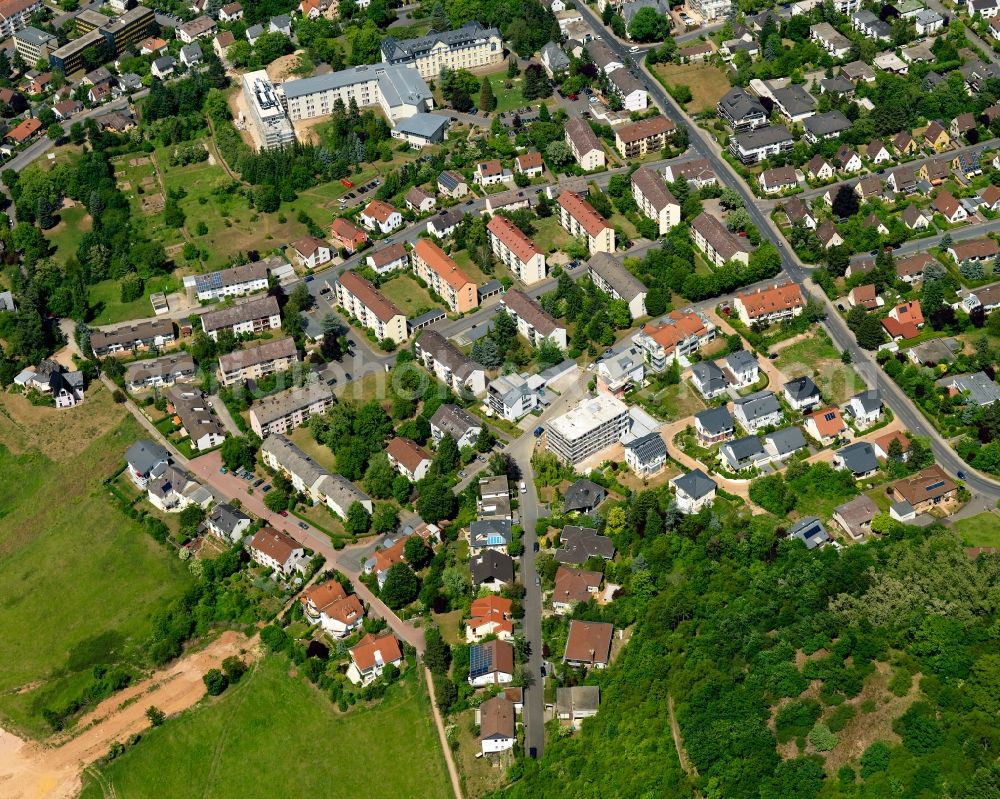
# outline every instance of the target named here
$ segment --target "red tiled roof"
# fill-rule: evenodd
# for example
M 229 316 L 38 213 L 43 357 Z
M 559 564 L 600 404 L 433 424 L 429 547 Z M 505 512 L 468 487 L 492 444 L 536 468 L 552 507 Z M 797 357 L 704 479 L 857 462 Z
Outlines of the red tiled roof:
M 347 219 L 338 217 L 331 222 L 331 235 L 336 239 L 342 242 L 351 244 L 362 243 L 367 240 L 367 233 L 359 228 Z
M 656 116 L 616 128 L 616 136 L 624 143 L 630 143 L 654 136 L 672 133 L 676 128 L 675 123 L 663 116 Z
M 404 245 L 400 241 L 376 250 L 368 255 L 375 267 L 379 268 L 406 256 L 406 250 Z
M 607 664 L 610 658 L 610 650 L 613 633 L 613 625 L 609 623 L 591 622 L 571 620 L 565 649 L 564 660 L 583 662 L 594 664 Z
M 542 253 L 534 242 L 506 217 L 497 214 L 492 217 L 486 228 L 501 241 L 521 261 L 527 264 L 533 257 Z
M 824 438 L 830 438 L 835 436 L 846 430 L 846 426 L 840 414 L 839 408 L 834 407 L 816 411 L 805 418 L 812 419 L 820 435 Z
M 592 236 L 600 235 L 602 231 L 610 227 L 609 223 L 580 195 L 569 191 L 564 191 L 558 198 L 558 204 L 563 208 Z
M 380 655 L 381 663 L 388 664 L 402 659 L 402 652 L 398 642 L 392 632 L 387 632 L 378 637 L 370 633 L 363 638 L 357 645 L 350 649 L 351 658 L 360 670 L 366 671 L 374 667 L 376 663 L 376 654 Z
M 521 170 L 525 170 L 543 167 L 543 162 L 541 154 L 537 151 L 533 151 L 517 156 L 516 163 Z
M 41 122 L 37 119 L 33 118 L 29 118 L 24 120 L 8 132 L 6 137 L 18 143 L 22 143 L 34 135 L 38 133 L 42 126 Z
M 740 293 L 736 296 L 743 304 L 749 317 L 753 318 L 785 310 L 803 306 L 804 302 L 801 291 L 797 283 L 788 283 L 748 293 Z
M 588 601 L 591 597 L 589 586 L 600 586 L 603 578 L 600 572 L 581 570 L 565 566 L 559 566 L 555 578 L 555 586 L 552 596 L 552 601 L 562 603 L 580 603 Z
M 429 239 L 419 239 L 414 246 L 414 254 L 426 263 L 428 267 L 458 292 L 473 282 L 469 278 L 447 254 L 435 243 Z
M 300 549 L 301 545 L 292 537 L 281 531 L 265 526 L 257 532 L 251 542 L 251 550 L 258 551 L 282 564 L 286 563 L 291 556 L 295 549 Z
M 693 335 L 702 336 L 708 331 L 701 318 L 694 312 L 671 311 L 667 316 L 674 323 L 648 324 L 643 332 L 663 347 L 667 354 L 672 353 L 678 344 Z

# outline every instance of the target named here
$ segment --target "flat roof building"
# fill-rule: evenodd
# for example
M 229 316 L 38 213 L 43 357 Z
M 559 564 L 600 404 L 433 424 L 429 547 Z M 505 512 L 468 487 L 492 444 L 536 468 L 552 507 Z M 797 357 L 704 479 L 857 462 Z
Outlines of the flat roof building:
M 595 397 L 584 399 L 572 410 L 550 421 L 546 428 L 547 436 L 547 448 L 569 464 L 577 464 L 598 452 L 618 442 L 629 429 L 630 421 L 628 406 L 613 396 L 602 393 Z

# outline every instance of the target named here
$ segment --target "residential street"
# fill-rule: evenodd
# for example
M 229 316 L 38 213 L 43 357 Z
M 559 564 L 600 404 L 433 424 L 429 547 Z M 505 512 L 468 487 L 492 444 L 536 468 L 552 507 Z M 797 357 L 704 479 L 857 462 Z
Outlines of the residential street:
M 781 256 L 785 275 L 808 290 L 825 304 L 827 311 L 826 327 L 837 347 L 849 353 L 854 367 L 869 386 L 881 389 L 886 402 L 909 430 L 929 438 L 937 461 L 953 476 L 960 470 L 965 472 L 968 487 L 991 503 L 1000 498 L 1000 483 L 969 467 L 923 417 L 922 413 L 882 371 L 875 362 L 872 354 L 858 347 L 853 336 L 833 304 L 808 276 L 808 268 L 797 258 L 743 181 L 722 156 L 718 144 L 668 97 L 660 84 L 642 63 L 641 79 L 650 95 L 668 117 L 688 128 L 692 148 L 709 161 L 716 173 L 740 194 L 753 223 L 777 248 Z M 628 48 L 605 28 L 604 40 L 622 60 L 628 56 Z M 993 222 L 968 229 L 965 239 L 985 235 L 995 224 L 1000 230 L 1000 219 Z M 588 6 L 581 6 L 580 12 L 596 31 L 603 28 L 599 19 Z M 922 239 L 918 249 L 926 249 L 934 239 Z

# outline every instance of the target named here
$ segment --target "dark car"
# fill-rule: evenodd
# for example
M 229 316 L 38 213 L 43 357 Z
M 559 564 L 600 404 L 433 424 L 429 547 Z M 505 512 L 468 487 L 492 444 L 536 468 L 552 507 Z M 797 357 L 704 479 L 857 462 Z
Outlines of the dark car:
M 337 380 L 337 378 L 336 377 L 332 377 L 326 381 L 327 386 L 328 385 L 332 385 L 336 384 Z
M 966 474 L 963 470 L 958 470 L 956 473 L 957 478 L 960 480 L 966 480 L 967 475 Z
M 258 479 L 254 481 L 253 486 L 255 489 L 264 483 L 264 479 L 262 478 L 258 478 Z
M 345 373 L 345 379 L 350 380 L 352 379 L 352 377 L 350 373 Z
M 474 204 L 474 200 L 470 199 L 471 200 L 466 201 L 465 205 L 468 206 L 470 206 Z
M 308 524 L 304 522 L 301 521 L 297 523 L 299 527 L 304 530 L 308 530 L 309 528 Z
M 304 278 L 304 282 L 308 283 L 313 282 L 314 278 L 314 276 L 312 275 L 308 275 Z
M 270 491 L 272 489 L 272 485 L 270 484 L 265 484 L 262 489 L 262 493 L 266 493 Z

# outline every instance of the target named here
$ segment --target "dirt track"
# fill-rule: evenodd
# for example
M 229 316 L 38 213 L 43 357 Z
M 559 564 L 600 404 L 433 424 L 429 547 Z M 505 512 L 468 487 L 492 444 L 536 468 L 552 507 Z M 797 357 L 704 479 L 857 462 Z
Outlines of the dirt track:
M 210 669 L 219 666 L 225 657 L 242 654 L 248 663 L 256 657 L 255 640 L 230 630 L 208 646 L 103 702 L 77 724 L 78 735 L 61 741 L 54 739 L 51 745 L 24 741 L 0 729 L 0 794 L 7 799 L 71 799 L 80 793 L 82 770 L 106 754 L 113 741 L 123 742 L 132 734 L 145 730 L 149 725 L 145 712 L 148 707 L 156 706 L 169 716 L 193 706 L 206 694 L 202 676 Z

